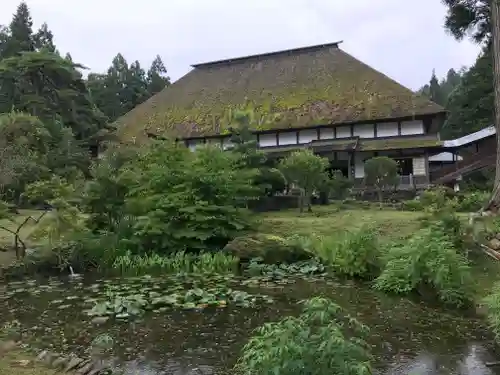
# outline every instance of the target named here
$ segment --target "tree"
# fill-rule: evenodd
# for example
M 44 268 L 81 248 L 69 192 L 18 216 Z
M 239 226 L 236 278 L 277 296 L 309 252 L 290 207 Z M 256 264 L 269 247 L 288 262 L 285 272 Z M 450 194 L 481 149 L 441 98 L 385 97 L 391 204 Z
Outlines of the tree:
M 16 11 L 8 28 L 6 39 L 2 48 L 2 53 L 1 58 L 11 57 L 23 52 L 35 51 L 36 47 L 36 42 L 33 33 L 32 26 L 33 28 L 33 23 L 28 6 L 25 2 L 21 2 Z
M 448 12 L 445 24 L 446 28 L 459 40 L 463 38 L 467 35 L 471 35 L 472 39 L 479 43 L 484 43 L 488 48 L 492 48 L 493 60 L 493 76 L 495 120 L 495 124 L 497 131 L 497 156 L 495 176 L 495 180 L 491 198 L 485 207 L 486 210 L 497 211 L 500 207 L 500 97 L 500 4 L 498 0 L 460 1 L 462 0 L 443 0 L 444 4 L 448 6 Z
M 314 191 L 321 188 L 328 177 L 326 170 L 329 164 L 328 159 L 315 155 L 311 150 L 303 149 L 292 153 L 282 160 L 279 167 L 289 184 L 295 184 L 301 190 L 301 194 L 299 202 L 299 209 L 302 213 L 306 205 L 310 213 L 312 210 L 310 198 Z
M 154 95 L 162 90 L 166 86 L 170 85 L 170 77 L 166 76 L 167 70 L 160 56 L 158 54 L 153 61 L 151 66 L 147 73 L 147 78 L 148 90 L 151 95 Z
M 220 249 L 244 230 L 249 229 L 252 222 L 248 212 L 245 208 L 247 201 L 256 197 L 256 189 L 252 186 L 255 170 L 239 168 L 240 161 L 236 155 L 216 147 L 203 147 L 192 153 L 185 147 L 164 142 L 158 142 L 141 154 L 129 165 L 123 169 L 128 173 L 132 173 L 134 177 L 130 184 L 130 192 L 127 196 L 127 213 L 139 219 L 134 227 L 135 233 L 131 242 L 134 246 L 133 250 L 143 252 L 152 249 L 166 253 L 184 250 L 197 251 L 211 249 Z
M 368 160 L 364 163 L 365 179 L 365 183 L 369 186 L 376 188 L 378 194 L 379 202 L 383 202 L 383 189 L 389 187 L 394 187 L 398 182 L 398 166 L 396 161 L 388 157 L 383 156 L 381 157 L 375 157 Z
M 493 81 L 495 105 L 494 104 L 495 114 L 495 124 L 497 132 L 497 143 L 496 147 L 497 155 L 496 163 L 495 180 L 491 198 L 485 208 L 489 210 L 496 211 L 500 208 L 500 0 L 493 0 L 491 4 L 491 24 L 492 35 L 493 71 Z
M 461 82 L 449 95 L 447 107 L 449 114 L 443 126 L 441 134 L 445 139 L 453 139 L 477 131 L 494 123 L 494 102 L 492 55 L 490 51 L 486 47 L 478 57 L 474 65 L 462 75 Z
M 13 109 L 31 114 L 38 117 L 43 121 L 52 121 L 57 118 L 66 126 L 71 128 L 77 139 L 86 140 L 96 134 L 99 130 L 104 128 L 105 123 L 104 119 L 91 100 L 84 82 L 76 68 L 81 66 L 71 62 L 54 53 L 45 52 L 24 52 L 17 56 L 4 59 L 0 61 L 0 112 L 7 112 Z
M 429 95 L 430 99 L 436 103 L 441 105 L 445 105 L 446 99 L 443 95 L 439 82 L 436 76 L 435 71 L 433 71 L 429 85 Z
M 266 196 L 271 196 L 278 192 L 286 190 L 286 181 L 284 176 L 278 169 L 267 166 L 268 161 L 265 152 L 259 149 L 258 143 L 256 137 L 252 134 L 251 129 L 256 127 L 254 110 L 248 107 L 247 109 L 231 112 L 232 116 L 230 120 L 230 131 L 232 132 L 231 141 L 232 147 L 231 152 L 236 153 L 239 157 L 241 161 L 241 168 L 257 169 L 258 171 L 253 184 L 258 187 Z

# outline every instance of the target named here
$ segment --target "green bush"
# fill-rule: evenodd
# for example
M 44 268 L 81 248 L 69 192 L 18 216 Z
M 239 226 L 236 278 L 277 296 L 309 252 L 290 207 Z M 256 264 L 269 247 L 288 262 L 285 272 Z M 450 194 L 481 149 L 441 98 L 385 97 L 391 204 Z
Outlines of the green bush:
M 379 248 L 375 233 L 371 229 L 363 228 L 359 230 L 352 232 L 347 231 L 333 236 L 314 237 L 302 239 L 301 244 L 305 249 L 318 257 L 326 266 L 330 268 L 339 275 L 369 279 L 378 276 L 380 271 Z
M 282 237 L 266 234 L 251 234 L 237 237 L 226 245 L 223 250 L 227 254 L 237 257 L 243 262 L 248 262 L 252 259 L 257 258 L 261 258 L 263 263 L 270 264 L 292 263 L 304 260 L 310 259 L 311 255 L 304 249 L 291 243 Z
M 500 342 L 500 283 L 496 283 L 491 292 L 483 301 L 487 309 L 487 318 L 488 324 L 494 335 L 497 342 Z
M 472 302 L 472 291 L 473 280 L 471 274 L 470 267 L 466 258 L 456 250 L 450 237 L 437 228 L 430 227 L 421 229 L 404 243 L 390 248 L 386 256 L 385 266 L 380 276 L 376 280 L 374 288 L 392 293 L 405 294 L 416 292 L 423 294 L 431 293 L 437 297 L 441 302 L 459 307 L 466 306 Z
M 243 352 L 236 366 L 236 373 L 244 375 L 322 375 L 327 374 L 364 375 L 372 373 L 371 364 L 370 347 L 365 341 L 369 329 L 356 320 L 343 313 L 340 307 L 327 299 L 316 297 L 304 302 L 303 313 L 297 317 L 287 317 L 278 322 L 265 324 L 256 330 L 253 336 L 243 348 Z
M 487 192 L 476 191 L 474 192 L 468 192 L 460 196 L 457 207 L 457 211 L 466 212 L 475 212 L 481 210 L 487 202 L 491 194 Z
M 253 223 L 250 213 L 245 207 L 248 200 L 257 198 L 260 190 L 253 185 L 253 179 L 257 171 L 239 168 L 240 162 L 236 153 L 226 153 L 217 147 L 207 147 L 191 152 L 184 147 L 164 143 L 155 145 L 130 166 L 136 178 L 126 200 L 128 212 L 137 218 L 133 240 L 138 252 L 148 252 L 152 250 L 160 254 L 171 253 L 186 250 L 198 251 L 221 248 L 243 231 L 250 229 Z

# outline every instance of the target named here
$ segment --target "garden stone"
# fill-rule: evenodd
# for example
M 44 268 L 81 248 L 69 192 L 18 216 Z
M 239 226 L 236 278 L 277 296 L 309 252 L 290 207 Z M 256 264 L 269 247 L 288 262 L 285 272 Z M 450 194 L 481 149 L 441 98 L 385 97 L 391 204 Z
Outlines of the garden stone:
M 56 358 L 52 363 L 52 368 L 59 369 L 65 368 L 64 367 L 68 360 L 66 357 L 61 357 L 63 356 Z
M 254 258 L 261 258 L 264 263 L 271 264 L 292 263 L 304 260 L 310 259 L 311 255 L 301 248 L 297 246 L 293 246 L 287 242 L 284 238 L 278 236 L 266 234 L 255 234 L 251 235 L 243 236 L 238 237 L 231 241 L 224 247 L 223 251 L 239 258 L 241 262 L 245 263 Z
M 86 375 L 91 372 L 94 368 L 94 364 L 93 362 L 89 362 L 78 370 L 76 371 L 76 375 Z
M 64 370 L 66 372 L 73 370 L 83 363 L 84 361 L 83 359 L 76 357 L 72 357 L 74 358 L 71 358 Z
M 490 240 L 488 246 L 494 250 L 499 250 L 500 248 L 500 240 L 496 238 L 494 238 Z

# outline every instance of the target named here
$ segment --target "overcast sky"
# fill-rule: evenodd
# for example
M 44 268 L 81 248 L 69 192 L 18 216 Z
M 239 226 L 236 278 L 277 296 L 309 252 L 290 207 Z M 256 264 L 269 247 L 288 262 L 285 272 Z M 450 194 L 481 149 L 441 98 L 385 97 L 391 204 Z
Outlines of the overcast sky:
M 176 80 L 189 71 L 191 64 L 208 61 L 343 40 L 342 49 L 414 90 L 429 80 L 433 67 L 440 77 L 449 69 L 473 64 L 479 48 L 466 41 L 458 43 L 442 29 L 445 9 L 438 0 L 422 0 L 415 2 L 396 0 L 149 0 L 27 0 L 36 26 L 46 21 L 55 36 L 56 45 L 63 54 L 70 52 L 74 60 L 87 66 L 93 71 L 106 71 L 114 55 L 120 52 L 130 61 L 137 60 L 148 67 L 156 53 L 162 57 L 172 79 Z M 0 24 L 8 24 L 20 0 L 1 0 Z

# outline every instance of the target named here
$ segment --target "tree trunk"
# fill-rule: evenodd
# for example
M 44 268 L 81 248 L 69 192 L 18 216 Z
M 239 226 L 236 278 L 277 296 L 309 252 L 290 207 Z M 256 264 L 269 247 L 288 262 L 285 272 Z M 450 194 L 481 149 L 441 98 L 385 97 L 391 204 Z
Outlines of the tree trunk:
M 491 4 L 491 16 L 492 38 L 493 45 L 492 46 L 493 57 L 494 77 L 493 81 L 495 96 L 495 121 L 497 145 L 496 148 L 496 166 L 494 186 L 490 200 L 485 207 L 485 210 L 491 211 L 496 213 L 500 207 L 500 127 L 500 0 L 494 0 Z

